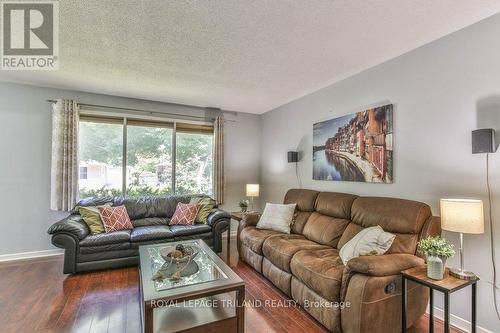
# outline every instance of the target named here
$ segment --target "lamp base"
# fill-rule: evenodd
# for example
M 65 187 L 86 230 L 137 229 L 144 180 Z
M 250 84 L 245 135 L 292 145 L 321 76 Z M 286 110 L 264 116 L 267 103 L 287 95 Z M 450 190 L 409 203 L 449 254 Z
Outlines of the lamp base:
M 472 272 L 463 270 L 456 268 L 451 268 L 449 271 L 450 275 L 457 278 L 464 280 L 473 280 L 477 279 L 477 275 Z

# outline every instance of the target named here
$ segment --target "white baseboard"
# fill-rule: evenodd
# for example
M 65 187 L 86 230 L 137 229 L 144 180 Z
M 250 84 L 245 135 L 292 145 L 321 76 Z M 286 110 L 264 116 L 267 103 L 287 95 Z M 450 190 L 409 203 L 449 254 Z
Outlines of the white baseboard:
M 62 249 L 54 249 L 50 250 L 34 251 L 30 252 L 16 253 L 10 254 L 0 255 L 0 262 L 11 261 L 15 260 L 26 259 L 52 256 L 64 254 L 64 250 Z
M 465 332 L 471 332 L 471 323 L 468 321 L 458 316 L 454 315 L 450 313 L 450 324 L 455 327 Z M 439 319 L 444 320 L 444 313 L 443 309 L 436 307 L 434 307 L 434 317 Z M 495 333 L 478 325 L 476 331 L 479 333 Z M 426 312 L 429 313 L 429 307 L 428 307 Z

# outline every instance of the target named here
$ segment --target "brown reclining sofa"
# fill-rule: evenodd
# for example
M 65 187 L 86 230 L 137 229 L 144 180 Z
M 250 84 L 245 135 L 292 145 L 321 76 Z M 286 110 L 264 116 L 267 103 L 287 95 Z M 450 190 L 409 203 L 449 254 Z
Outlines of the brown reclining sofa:
M 257 229 L 258 215 L 246 214 L 238 227 L 238 246 L 240 258 L 260 272 L 277 287 L 300 304 L 305 310 L 332 332 L 359 332 L 382 333 L 401 332 L 401 270 L 424 264 L 424 260 L 417 255 L 417 241 L 430 235 L 441 235 L 440 217 L 432 216 L 430 207 L 423 203 L 395 198 L 375 197 L 361 197 L 349 194 L 298 189 L 290 189 L 283 200 L 285 204 L 297 203 L 291 235 L 264 229 Z M 339 256 L 339 249 L 363 228 L 379 225 L 386 231 L 396 234 L 395 240 L 386 254 L 378 256 L 364 256 L 352 259 L 344 266 Z M 428 300 L 427 288 L 408 282 L 408 328 L 425 313 Z

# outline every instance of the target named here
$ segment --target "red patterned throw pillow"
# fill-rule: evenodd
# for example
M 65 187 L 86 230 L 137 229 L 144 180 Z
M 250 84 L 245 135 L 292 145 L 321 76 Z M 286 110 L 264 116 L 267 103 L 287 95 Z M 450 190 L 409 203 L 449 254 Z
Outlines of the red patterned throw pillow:
M 198 211 L 198 205 L 194 204 L 186 204 L 179 202 L 176 207 L 175 212 L 170 221 L 170 225 L 193 225 Z
M 106 233 L 121 230 L 127 230 L 134 229 L 130 219 L 125 206 L 121 206 L 109 207 L 103 207 L 105 206 L 98 207 L 103 223 Z

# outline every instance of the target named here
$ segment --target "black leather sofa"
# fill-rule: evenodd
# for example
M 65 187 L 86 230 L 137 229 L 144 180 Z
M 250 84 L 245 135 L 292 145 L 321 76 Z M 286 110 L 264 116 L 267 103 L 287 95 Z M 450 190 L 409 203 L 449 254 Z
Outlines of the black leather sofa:
M 138 247 L 141 245 L 174 241 L 194 239 L 202 239 L 217 252 L 222 252 L 222 233 L 227 230 L 230 222 L 230 214 L 217 208 L 213 209 L 208 218 L 208 224 L 195 224 L 191 226 L 177 225 L 168 226 L 170 219 L 174 213 L 178 202 L 188 203 L 193 196 L 175 196 L 167 197 L 153 196 L 130 198 L 115 197 L 95 199 L 85 199 L 79 202 L 68 217 L 55 223 L 49 228 L 48 232 L 52 237 L 52 244 L 65 250 L 64 257 L 64 273 L 74 273 L 130 266 L 138 264 Z M 133 225 L 134 229 L 91 235 L 88 227 L 83 220 L 78 211 L 78 206 L 90 206 L 101 205 L 109 202 L 114 206 L 125 205 Z

